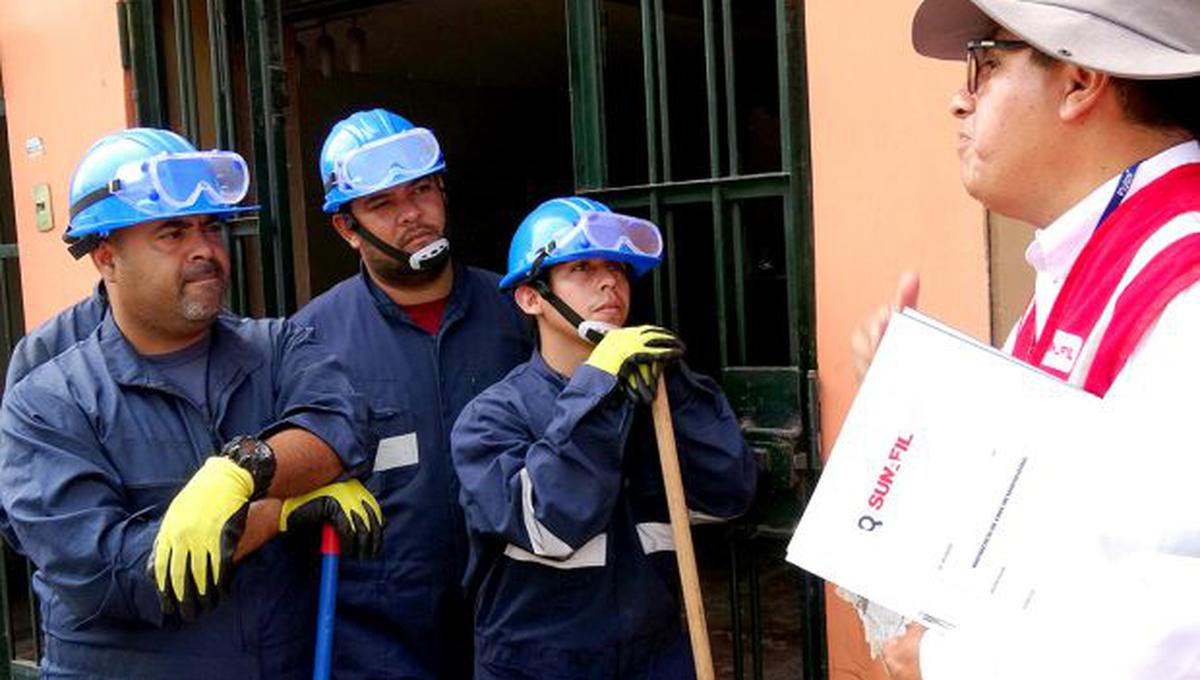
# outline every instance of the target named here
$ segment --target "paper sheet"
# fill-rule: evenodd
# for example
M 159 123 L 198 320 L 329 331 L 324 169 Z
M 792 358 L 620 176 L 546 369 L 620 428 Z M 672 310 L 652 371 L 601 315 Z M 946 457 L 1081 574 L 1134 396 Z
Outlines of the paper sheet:
M 894 316 L 788 549 L 788 560 L 825 579 L 932 628 L 951 629 L 980 618 L 1017 614 L 1037 604 L 1041 589 L 1056 581 L 1073 561 L 1062 559 L 1073 539 L 1075 520 L 1065 509 L 1062 492 L 1083 463 L 1066 437 L 1097 415 L 1100 400 L 908 309 Z

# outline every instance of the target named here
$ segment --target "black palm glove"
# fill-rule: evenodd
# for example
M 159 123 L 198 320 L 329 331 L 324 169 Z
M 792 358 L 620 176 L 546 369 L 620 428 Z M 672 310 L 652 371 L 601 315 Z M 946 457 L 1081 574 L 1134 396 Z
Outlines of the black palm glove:
M 286 499 L 281 510 L 279 527 L 281 532 L 311 530 L 317 531 L 326 523 L 330 523 L 338 534 L 342 554 L 353 559 L 376 557 L 380 554 L 382 545 L 382 511 L 374 496 L 356 479 L 326 485 L 302 496 Z

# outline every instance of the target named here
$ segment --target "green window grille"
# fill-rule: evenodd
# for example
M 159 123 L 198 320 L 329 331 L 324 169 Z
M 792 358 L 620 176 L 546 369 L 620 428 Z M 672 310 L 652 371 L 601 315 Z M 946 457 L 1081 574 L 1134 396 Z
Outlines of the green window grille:
M 818 451 L 807 114 L 801 3 L 791 0 L 571 0 L 567 8 L 576 191 L 649 218 L 663 227 L 668 258 L 656 274 L 642 314 L 677 330 L 688 340 L 690 361 L 718 372 L 765 472 L 755 512 L 714 540 L 729 545 L 731 671 L 734 677 L 826 677 L 822 587 L 820 581 L 780 564 L 783 546 L 813 485 L 819 464 Z M 772 635 L 771 610 L 763 604 L 763 585 L 776 577 L 794 580 L 802 621 L 799 636 L 800 669 L 781 663 L 764 653 L 764 639 Z M 748 632 L 742 609 L 749 608 Z
M 231 309 L 252 316 L 284 316 L 296 310 L 289 213 L 289 191 L 284 136 L 284 115 L 288 104 L 283 61 L 279 0 L 122 0 L 117 4 L 122 30 L 122 62 L 133 74 L 133 97 L 139 124 L 174 128 L 202 148 L 233 148 L 247 158 L 253 178 L 249 200 L 259 206 L 257 213 L 230 221 L 231 280 Z

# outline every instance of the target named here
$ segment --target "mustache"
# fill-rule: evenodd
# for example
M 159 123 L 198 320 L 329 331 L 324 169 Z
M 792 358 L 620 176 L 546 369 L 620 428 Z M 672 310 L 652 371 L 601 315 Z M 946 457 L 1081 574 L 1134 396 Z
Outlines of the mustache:
M 189 265 L 184 269 L 183 276 L 184 283 L 216 277 L 220 278 L 224 278 L 225 272 L 222 266 L 217 262 L 213 260 L 207 260 Z
M 407 246 L 416 240 L 426 237 L 438 238 L 443 235 L 439 233 L 436 228 L 422 224 L 415 226 L 403 234 L 401 241 L 402 247 Z

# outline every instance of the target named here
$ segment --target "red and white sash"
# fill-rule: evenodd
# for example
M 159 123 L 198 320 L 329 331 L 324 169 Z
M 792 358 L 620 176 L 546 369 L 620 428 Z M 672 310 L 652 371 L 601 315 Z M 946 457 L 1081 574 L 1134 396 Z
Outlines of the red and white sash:
M 1179 293 L 1200 280 L 1200 221 L 1182 221 L 1168 229 L 1162 228 L 1182 214 L 1200 211 L 1200 164 L 1186 164 L 1171 171 L 1126 199 L 1098 228 L 1073 265 L 1038 337 L 1036 330 L 1036 306 L 1031 303 L 1016 331 L 1013 356 L 1103 397 L 1142 338 L 1170 301 Z

